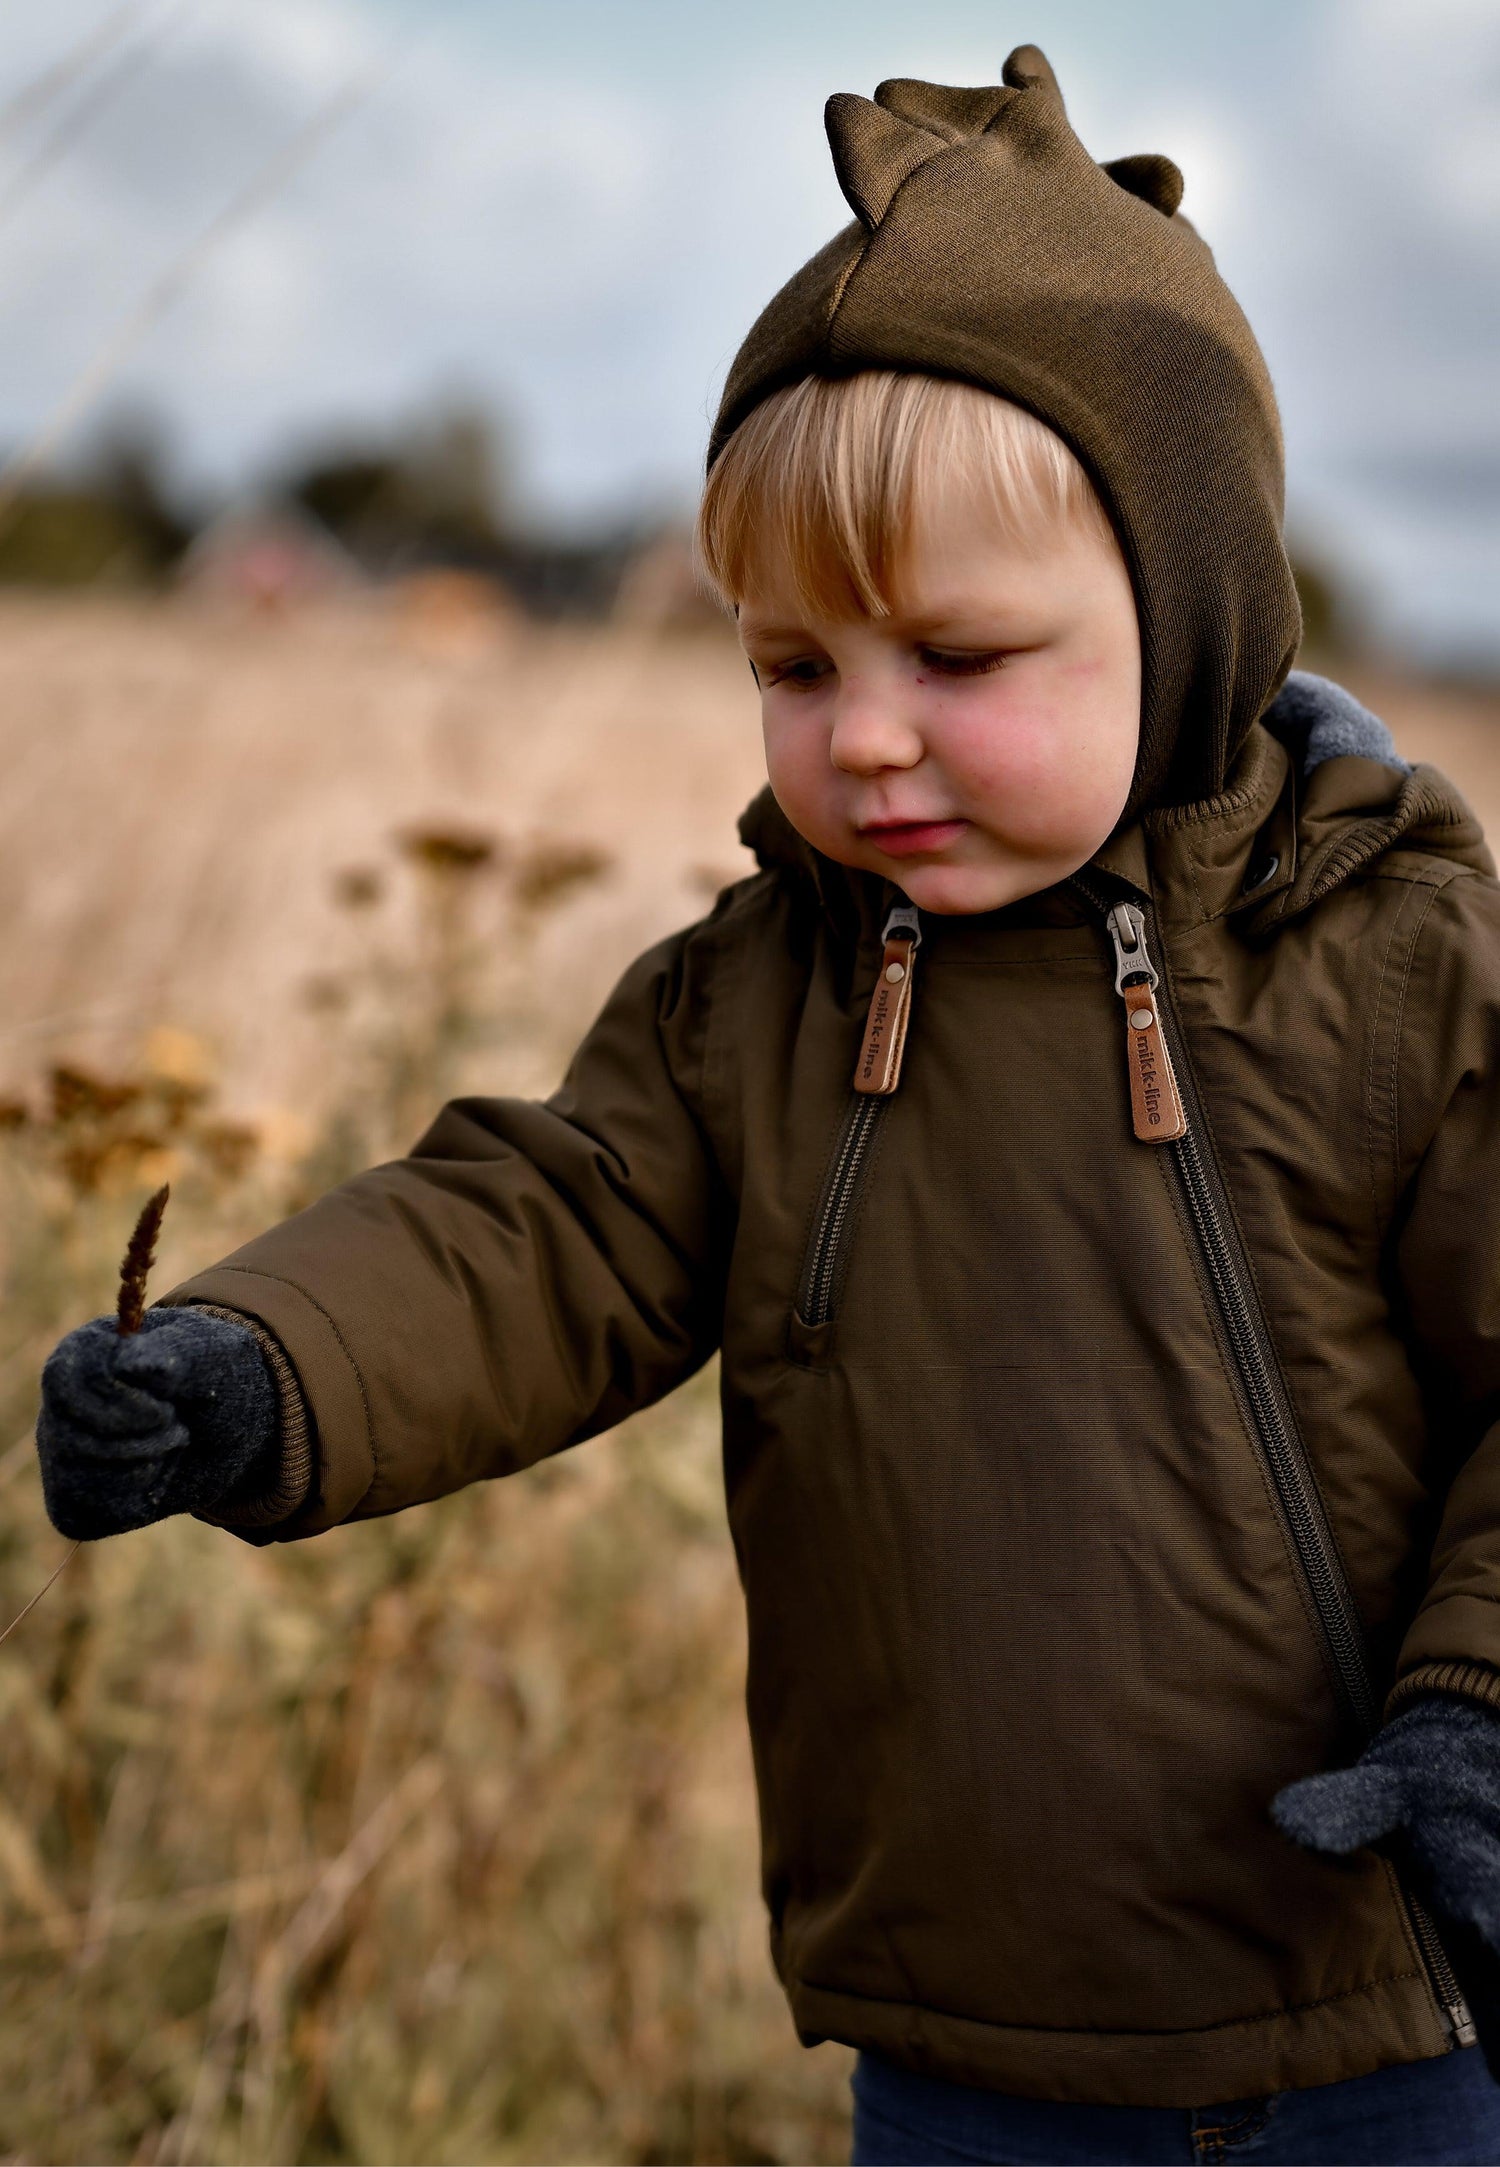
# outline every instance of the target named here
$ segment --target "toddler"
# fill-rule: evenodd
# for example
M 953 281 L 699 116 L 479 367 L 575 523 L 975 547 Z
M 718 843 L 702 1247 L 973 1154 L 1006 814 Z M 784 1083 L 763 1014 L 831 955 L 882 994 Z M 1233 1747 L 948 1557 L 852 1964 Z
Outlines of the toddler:
M 39 1437 L 49 1509 L 63 1533 L 94 1538 L 187 1510 L 258 1542 L 297 1539 L 515 1470 L 619 1422 L 722 1352 L 725 1483 L 751 1628 L 748 1686 L 773 1953 L 801 2038 L 854 2045 L 859 2161 L 1473 2161 L 1500 2158 L 1493 1960 L 1500 1937 L 1500 1124 L 1500 891 L 1476 824 L 1441 775 L 1403 763 L 1381 725 L 1334 685 L 1289 671 L 1300 623 L 1283 541 L 1281 439 L 1267 371 L 1161 156 L 1095 163 L 1072 132 L 1047 61 L 1023 46 L 994 89 L 895 81 L 827 108 L 835 166 L 855 219 L 771 301 L 734 362 L 713 437 L 699 539 L 759 683 L 770 786 L 741 824 L 761 869 L 629 970 L 549 1102 L 456 1101 L 404 1160 L 363 1174 L 172 1293 L 131 1340 L 102 1319 L 68 1336 L 47 1364 Z

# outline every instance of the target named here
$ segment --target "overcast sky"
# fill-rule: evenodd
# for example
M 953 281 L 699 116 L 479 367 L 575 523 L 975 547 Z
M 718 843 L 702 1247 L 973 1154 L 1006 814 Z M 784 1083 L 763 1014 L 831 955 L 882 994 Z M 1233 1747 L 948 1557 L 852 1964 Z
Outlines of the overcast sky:
M 297 443 L 395 422 L 442 392 L 482 399 L 508 420 L 523 504 L 537 515 L 582 520 L 688 505 L 723 368 L 753 314 L 789 271 L 846 219 L 821 130 L 823 99 L 898 74 L 992 83 L 1010 45 L 1031 38 L 1055 63 L 1075 124 L 1098 157 L 1162 149 L 1185 170 L 1186 200 L 1264 343 L 1284 406 L 1295 527 L 1341 564 L 1391 642 L 1500 661 L 1500 0 L 1031 0 L 1015 7 L 956 0 L 530 0 L 146 0 L 122 11 L 113 0 L 9 0 L 0 12 L 0 279 L 8 333 L 0 382 L 0 439 L 13 445 L 38 428 L 182 248 L 340 88 L 373 62 L 375 87 L 295 178 L 217 248 L 113 382 L 168 415 L 195 477 L 233 483 Z M 118 33 L 62 98 L 16 110 L 15 100 L 95 28 Z

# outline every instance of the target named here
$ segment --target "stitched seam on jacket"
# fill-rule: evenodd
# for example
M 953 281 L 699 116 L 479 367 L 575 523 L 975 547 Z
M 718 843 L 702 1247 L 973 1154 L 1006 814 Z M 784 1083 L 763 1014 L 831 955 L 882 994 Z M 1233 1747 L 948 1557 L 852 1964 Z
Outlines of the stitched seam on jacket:
M 1392 1153 L 1393 1190 L 1399 1191 L 1400 1138 L 1399 1063 L 1406 1002 L 1418 938 L 1440 890 L 1429 891 L 1427 902 L 1419 917 L 1407 950 L 1398 989 L 1390 1057 L 1388 1094 Z
M 1199 868 L 1196 860 L 1189 850 L 1187 857 L 1189 879 L 1198 908 L 1200 925 L 1207 925 L 1212 915 L 1199 883 Z
M 1402 1158 L 1398 1088 L 1400 1054 L 1406 995 L 1415 962 L 1416 949 L 1430 913 L 1438 898 L 1450 883 L 1446 881 L 1433 886 L 1414 933 L 1402 979 L 1393 1045 L 1390 1090 L 1395 1193 L 1399 1195 Z
M 1140 2040 L 1179 2040 L 1203 2037 L 1232 2029 L 1247 2029 L 1310 2013 L 1376 1992 L 1384 1987 L 1420 1977 L 1418 1969 L 1408 1968 L 1306 2003 L 1290 2004 L 1248 2017 L 1225 2019 L 1204 2026 L 1153 2030 L 1138 2030 L 1082 2025 L 1009 2024 L 923 2003 L 905 2003 L 847 1988 L 822 1985 L 793 1973 L 791 1986 L 846 2001 L 885 2008 L 903 2009 L 992 2031 L 1042 2034 L 1063 2038 L 1072 2036 Z
M 1322 1629 L 1263 1448 L 1233 1376 L 1232 1361 L 1196 1237 L 1183 1212 L 1177 1181 L 1166 1163 L 1166 1155 L 1158 1149 L 1156 1159 L 1182 1239 L 1209 1333 L 1242 1433 L 1263 1488 L 1272 1523 L 1277 1531 L 1294 1590 L 1321 1667 L 1327 1670 L 1321 1659 Z
M 1381 1221 L 1380 1151 L 1377 1130 L 1377 1064 L 1382 1031 L 1382 1013 L 1386 995 L 1391 953 L 1406 900 L 1404 895 L 1397 906 L 1388 931 L 1377 982 L 1365 1071 L 1366 1153 L 1370 1195 L 1372 1237 L 1379 1243 Z M 1399 1041 L 1399 1033 L 1393 1026 L 1391 1036 L 1393 1048 Z M 1394 1166 L 1396 1154 L 1393 1142 L 1390 1155 Z
M 1373 1236 L 1378 1246 L 1381 1239 L 1383 1219 L 1376 1109 L 1378 1099 L 1377 1066 L 1383 1027 L 1383 1013 L 1391 972 L 1391 959 L 1404 914 L 1414 891 L 1408 890 L 1397 906 L 1390 925 L 1377 981 L 1366 1070 L 1366 1121 Z M 1399 1193 L 1399 1140 L 1397 1132 L 1396 1070 L 1399 1059 L 1402 1011 L 1412 955 L 1423 923 L 1437 890 L 1431 890 L 1407 944 L 1407 957 L 1390 1026 L 1390 1075 L 1387 1095 L 1392 1208 Z
M 715 1121 L 721 1138 L 737 1140 L 734 1172 L 742 1190 L 744 1124 L 738 1121 L 729 1088 L 720 1079 L 736 1069 L 725 1041 L 721 979 L 727 974 L 743 974 L 748 943 L 756 934 L 739 929 L 738 938 L 731 938 L 735 920 L 758 910 L 788 910 L 792 903 L 777 873 L 764 869 L 738 885 L 724 909 L 694 930 L 710 943 L 710 957 L 703 981 L 704 1016 L 699 1082 L 698 1124 L 706 1143 L 713 1146 L 714 1165 L 728 1188 L 728 1180 L 715 1137 Z M 735 987 L 731 981 L 731 1004 Z

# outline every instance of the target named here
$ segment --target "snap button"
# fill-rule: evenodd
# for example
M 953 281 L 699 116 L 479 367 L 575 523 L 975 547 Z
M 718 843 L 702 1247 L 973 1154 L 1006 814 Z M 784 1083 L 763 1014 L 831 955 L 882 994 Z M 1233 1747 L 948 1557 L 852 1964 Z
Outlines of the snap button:
M 1243 892 L 1251 893 L 1268 884 L 1278 871 L 1280 863 L 1279 855 L 1273 854 L 1258 871 L 1247 875 Z

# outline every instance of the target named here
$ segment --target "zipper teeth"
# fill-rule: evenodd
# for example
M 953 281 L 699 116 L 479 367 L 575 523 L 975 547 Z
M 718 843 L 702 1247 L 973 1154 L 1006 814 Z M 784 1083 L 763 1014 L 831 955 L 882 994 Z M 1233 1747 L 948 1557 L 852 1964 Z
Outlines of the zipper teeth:
M 888 1101 L 882 1097 L 853 1095 L 819 1212 L 800 1310 L 804 1323 L 815 1326 L 826 1322 L 831 1312 L 836 1270 L 844 1231 L 878 1121 Z
M 1422 1958 L 1428 1969 L 1458 2046 L 1476 2045 L 1478 2034 L 1464 1995 L 1431 1915 L 1417 1895 L 1403 1886 L 1402 1891 Z
M 1341 1691 L 1362 1737 L 1369 1738 L 1378 1725 L 1378 1707 L 1365 1655 L 1362 1628 L 1305 1451 L 1285 1411 L 1276 1382 L 1276 1360 L 1253 1301 L 1215 1191 L 1215 1180 L 1198 1142 L 1201 1108 L 1176 1022 L 1168 979 L 1161 977 L 1158 1007 L 1163 1035 L 1177 1075 L 1188 1119 L 1187 1134 L 1169 1145 L 1238 1374 Z M 1402 1893 L 1419 1951 L 1456 2043 L 1473 2045 L 1476 2035 L 1468 2006 L 1435 1925 L 1422 1902 L 1403 1885 Z M 1106 916 L 1111 902 L 1090 883 L 1075 876 L 1074 885 Z
M 1332 1540 L 1304 1455 L 1285 1420 L 1270 1374 L 1270 1365 L 1238 1270 L 1194 1131 L 1190 1126 L 1187 1134 L 1172 1145 L 1193 1221 L 1256 1427 L 1284 1509 L 1336 1675 L 1354 1719 L 1364 1734 L 1375 1729 L 1377 1713 L 1351 1593 L 1333 1550 Z

